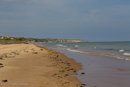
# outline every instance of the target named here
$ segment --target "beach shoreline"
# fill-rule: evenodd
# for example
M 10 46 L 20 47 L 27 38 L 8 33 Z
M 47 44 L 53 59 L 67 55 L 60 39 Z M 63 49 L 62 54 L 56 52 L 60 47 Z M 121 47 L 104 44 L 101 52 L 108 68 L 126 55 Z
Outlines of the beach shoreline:
M 1 58 L 0 61 L 1 65 L 0 70 L 0 87 L 11 87 L 15 86 L 20 87 L 78 87 L 82 86 L 82 87 L 86 84 L 81 83 L 76 77 L 72 77 L 71 75 L 76 75 L 78 71 L 82 69 L 82 65 L 80 63 L 76 63 L 74 59 L 70 58 L 69 58 L 62 53 L 58 52 L 54 51 L 56 50 L 52 50 L 45 48 L 43 48 L 33 44 L 13 44 L 9 45 L 0 45 L 0 54 Z
M 83 83 L 88 85 L 86 86 L 84 87 L 130 87 L 129 80 L 130 82 L 130 67 L 129 69 L 130 64 L 129 61 L 116 59 L 114 58 L 107 57 L 95 55 L 90 55 L 82 53 L 71 52 L 64 50 L 59 50 L 57 51 L 63 53 L 67 56 L 74 59 L 77 62 L 81 63 L 83 65 L 83 69 L 77 72 L 79 73 L 79 74 L 75 76 Z M 79 75 L 81 73 L 83 72 L 86 74 L 84 75 Z

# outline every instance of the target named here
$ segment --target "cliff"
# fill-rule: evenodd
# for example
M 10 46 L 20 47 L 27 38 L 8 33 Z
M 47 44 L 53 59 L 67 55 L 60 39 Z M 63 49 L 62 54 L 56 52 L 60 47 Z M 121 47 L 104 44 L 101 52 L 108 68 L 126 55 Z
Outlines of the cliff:
M 89 42 L 86 40 L 77 40 L 65 39 L 58 39 L 54 42 Z

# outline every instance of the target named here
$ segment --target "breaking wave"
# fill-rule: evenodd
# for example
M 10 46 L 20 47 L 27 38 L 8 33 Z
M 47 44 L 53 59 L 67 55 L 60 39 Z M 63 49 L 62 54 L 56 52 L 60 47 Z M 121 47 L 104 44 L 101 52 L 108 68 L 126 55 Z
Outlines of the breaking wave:
M 74 50 L 69 48 L 69 49 L 66 50 L 68 51 L 81 53 L 85 53 L 83 52 L 78 50 Z
M 130 53 L 123 53 L 123 55 L 128 56 L 130 56 Z
M 118 51 L 120 52 L 124 52 L 126 50 L 122 49 L 120 50 Z
M 57 44 L 57 46 L 62 47 L 68 47 L 66 46 L 61 44 Z

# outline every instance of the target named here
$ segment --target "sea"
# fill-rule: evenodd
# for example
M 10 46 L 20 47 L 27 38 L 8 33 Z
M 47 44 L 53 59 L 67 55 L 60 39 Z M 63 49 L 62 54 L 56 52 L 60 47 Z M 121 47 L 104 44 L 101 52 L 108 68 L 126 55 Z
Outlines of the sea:
M 117 42 L 67 42 L 63 43 L 59 42 L 55 43 L 54 42 L 50 43 L 37 43 L 37 45 L 51 49 L 63 53 L 70 58 L 72 58 L 77 62 L 81 63 L 83 65 L 83 69 L 78 71 L 78 75 L 73 75 L 71 76 L 77 77 L 79 81 L 80 81 L 84 84 L 86 84 L 86 86 L 84 87 L 130 87 L 130 82 L 129 84 L 130 78 L 130 41 L 119 41 Z M 85 74 L 83 75 L 80 73 L 84 72 Z
M 66 43 L 68 42 L 64 43 L 40 43 L 40 45 L 44 45 L 43 46 L 48 48 L 51 49 L 59 50 L 63 50 L 79 53 L 84 53 L 94 55 L 106 56 L 114 58 L 126 60 L 130 60 L 130 43 L 128 40 L 127 42 L 125 41 L 123 42 L 72 42 Z

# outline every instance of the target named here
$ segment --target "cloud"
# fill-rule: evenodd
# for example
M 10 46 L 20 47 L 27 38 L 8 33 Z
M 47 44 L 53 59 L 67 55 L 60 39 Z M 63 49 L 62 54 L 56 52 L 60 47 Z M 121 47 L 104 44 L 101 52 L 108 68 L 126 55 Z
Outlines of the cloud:
M 26 19 L 38 21 L 38 20 L 42 22 L 49 21 L 50 21 L 51 24 L 53 21 L 54 25 L 56 21 L 57 22 L 67 24 L 72 23 L 70 24 L 75 24 L 79 25 L 81 24 L 92 25 L 96 23 L 98 24 L 105 21 L 106 22 L 112 21 L 115 20 L 115 21 L 121 19 L 121 17 L 123 17 L 122 20 L 126 17 L 127 19 L 130 13 L 128 10 L 129 10 L 130 6 L 113 6 L 106 8 L 84 8 L 81 6 L 77 8 L 78 7 L 73 7 L 72 2 L 68 0 L 65 1 L 61 0 L 27 0 L 3 0 L 4 2 L 9 3 L 18 3 L 28 1 L 30 2 L 23 5 L 17 6 L 12 6 L 12 9 L 10 9 L 14 11 L 2 13 L 7 15 L 5 17 L 9 16 L 15 19 L 19 19 L 20 22 L 20 18 L 26 20 Z M 74 2 L 78 2 L 82 3 L 81 2 L 77 0 Z M 84 0 L 82 1 L 86 2 Z M 71 7 L 69 6 L 72 5 Z M 90 3 L 90 0 L 89 1 Z M 71 5 L 68 5 L 69 4 Z
M 99 1 L 93 0 L 67 0 L 2 0 L 0 3 L 4 3 L 0 6 L 4 6 L 0 8 L 0 28 L 6 30 L 10 29 L 14 31 L 18 31 L 21 30 L 21 32 L 27 31 L 34 32 L 39 31 L 49 34 L 51 30 L 54 35 L 52 36 L 56 36 L 55 31 L 58 31 L 61 35 L 65 33 L 68 34 L 66 33 L 72 34 L 72 33 L 80 35 L 80 32 L 84 34 L 86 34 L 83 32 L 95 33 L 99 33 L 107 31 L 115 30 L 119 30 L 119 28 L 124 28 L 128 29 L 130 26 L 128 23 L 130 22 L 130 14 L 129 9 L 130 11 L 130 5 L 118 5 L 114 4 L 109 6 L 101 5 Z M 100 4 L 95 4 L 98 3 Z
M 1 2 L 9 4 L 15 4 L 22 3 L 28 0 L 1 0 Z

